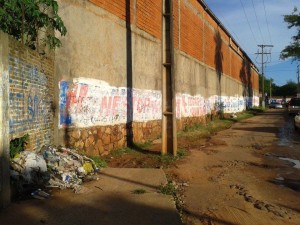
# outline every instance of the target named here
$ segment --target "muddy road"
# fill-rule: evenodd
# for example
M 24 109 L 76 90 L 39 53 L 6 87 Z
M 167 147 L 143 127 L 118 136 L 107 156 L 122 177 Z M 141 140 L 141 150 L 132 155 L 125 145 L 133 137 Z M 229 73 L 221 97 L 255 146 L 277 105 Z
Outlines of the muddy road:
M 183 213 L 183 223 L 189 225 L 300 225 L 300 131 L 296 132 L 291 117 L 285 115 L 284 110 L 271 110 L 267 112 L 234 124 L 231 128 L 217 133 L 209 138 L 200 141 L 196 148 L 190 149 L 190 154 L 163 170 L 172 178 L 186 184 L 179 201 L 184 203 L 180 208 Z M 6 225 L 15 224 L 105 224 L 152 224 L 150 219 L 146 219 L 144 210 L 154 212 L 159 222 L 167 214 L 152 205 L 145 207 L 143 202 L 136 204 L 132 192 L 125 198 L 116 198 L 116 193 L 107 195 L 100 187 L 102 180 L 98 181 L 93 181 L 84 185 L 85 194 L 77 195 L 67 190 L 54 192 L 52 198 L 46 201 L 30 200 L 13 203 L 11 207 L 0 213 L 0 224 Z M 110 161 L 110 166 L 121 167 L 139 167 L 147 162 L 156 168 L 153 158 L 148 154 L 142 155 L 134 152 L 130 154 L 125 154 Z M 141 218 L 145 219 L 144 223 L 138 222 Z M 162 224 L 175 224 L 170 221 Z
M 204 146 L 191 150 L 191 154 L 179 164 L 177 168 L 170 171 L 181 179 L 186 181 L 190 184 L 185 190 L 183 198 L 184 202 L 183 212 L 186 224 L 200 224 L 251 225 L 290 225 L 300 225 L 300 132 L 295 132 L 291 117 L 285 115 L 284 110 L 270 110 L 265 113 L 235 124 L 230 129 L 222 131 L 211 138 Z

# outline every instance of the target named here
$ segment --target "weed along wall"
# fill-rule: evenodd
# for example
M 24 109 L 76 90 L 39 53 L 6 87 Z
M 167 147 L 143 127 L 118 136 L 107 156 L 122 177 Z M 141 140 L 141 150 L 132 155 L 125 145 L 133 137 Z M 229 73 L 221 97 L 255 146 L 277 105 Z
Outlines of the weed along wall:
M 63 47 L 56 50 L 55 59 L 55 92 L 56 106 L 59 110 L 55 118 L 55 143 L 74 147 L 94 155 L 103 155 L 115 148 L 123 147 L 132 142 L 143 142 L 161 137 L 163 118 L 165 114 L 163 105 L 171 99 L 172 91 L 174 97 L 172 113 L 176 118 L 178 128 L 197 122 L 205 122 L 207 115 L 215 114 L 219 111 L 226 113 L 240 112 L 249 107 L 258 105 L 258 76 L 257 69 L 220 23 L 200 0 L 173 0 L 172 25 L 163 16 L 168 0 L 159 0 L 155 1 L 143 0 L 128 1 L 124 0 L 113 1 L 109 0 L 59 0 L 60 14 L 68 30 L 68 34 L 61 39 Z M 172 76 L 165 78 L 162 71 L 164 67 L 170 64 L 166 61 L 172 58 Z M 168 26 L 173 28 L 171 40 L 167 34 Z M 172 50 L 164 46 L 173 46 Z M 168 44 L 172 39 L 173 43 Z
M 54 64 L 53 60 L 39 55 L 37 52 L 25 47 L 20 43 L 10 37 L 3 40 L 0 44 L 7 49 L 6 55 L 2 56 L 6 58 L 7 76 L 8 85 L 9 87 L 8 118 L 6 118 L 9 122 L 9 136 L 10 140 L 29 134 L 29 145 L 26 147 L 32 150 L 38 150 L 44 145 L 53 143 L 53 100 L 53 84 Z M 6 34 L 0 33 L 4 36 Z

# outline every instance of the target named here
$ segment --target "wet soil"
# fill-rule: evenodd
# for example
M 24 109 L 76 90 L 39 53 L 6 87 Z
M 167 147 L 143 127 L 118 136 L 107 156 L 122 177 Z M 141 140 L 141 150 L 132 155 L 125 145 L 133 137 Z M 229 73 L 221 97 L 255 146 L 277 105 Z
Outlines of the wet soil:
M 109 166 L 116 167 L 163 167 L 169 178 L 181 183 L 188 183 L 180 193 L 180 208 L 183 213 L 184 224 L 197 224 L 254 225 L 281 225 L 300 225 L 300 171 L 296 164 L 300 158 L 300 132 L 295 131 L 292 117 L 287 115 L 283 110 L 272 109 L 267 112 L 235 124 L 230 128 L 210 136 L 197 140 L 196 144 L 184 138 L 179 138 L 178 145 L 188 150 L 188 156 L 181 160 L 170 163 L 165 167 L 155 158 L 143 155 L 139 156 L 124 155 L 110 159 Z M 147 150 L 159 151 L 160 142 Z
M 184 192 L 184 220 L 186 224 L 226 224 L 230 225 L 237 224 L 248 225 L 259 224 L 263 225 L 282 224 L 300 224 L 300 171 L 292 161 L 279 159 L 282 157 L 300 161 L 300 133 L 294 130 L 292 118 L 284 114 L 282 110 L 269 110 L 268 112 L 235 124 L 229 129 L 220 132 L 207 141 L 205 145 L 191 150 L 191 154 L 175 168 L 171 168 L 166 171 L 173 174 L 186 181 L 189 185 Z
M 213 224 L 238 225 L 300 225 L 300 169 L 296 167 L 292 160 L 296 160 L 300 160 L 300 132 L 295 132 L 291 117 L 285 115 L 283 110 L 274 109 L 262 114 L 235 124 L 229 129 L 217 133 L 208 137 L 202 138 L 191 144 L 186 138 L 179 139 L 179 146 L 188 149 L 188 155 L 181 160 L 173 161 L 169 157 L 163 158 L 159 157 L 160 147 L 159 141 L 149 148 L 152 152 L 148 154 L 144 151 L 136 151 L 125 154 L 106 156 L 110 167 L 138 168 L 137 167 L 163 168 L 169 178 L 179 183 L 184 184 L 180 190 L 180 195 L 177 202 L 183 215 L 184 224 L 192 225 L 196 224 L 205 225 Z M 67 207 L 69 200 L 75 197 L 68 192 L 67 194 L 53 194 L 61 199 L 62 205 L 52 207 Z M 20 224 L 27 218 L 20 217 Z M 47 224 L 42 219 L 39 224 Z M 291 160 L 284 160 L 280 158 L 286 158 Z M 117 206 L 121 201 L 116 201 Z M 37 208 L 35 213 L 40 213 Z M 23 211 L 32 210 L 27 208 Z M 92 215 L 92 212 L 85 215 Z

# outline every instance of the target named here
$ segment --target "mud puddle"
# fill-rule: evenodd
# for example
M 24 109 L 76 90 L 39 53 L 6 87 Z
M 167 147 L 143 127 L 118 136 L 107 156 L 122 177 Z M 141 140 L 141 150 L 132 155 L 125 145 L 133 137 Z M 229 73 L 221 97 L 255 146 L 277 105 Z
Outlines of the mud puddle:
M 294 164 L 293 167 L 299 169 L 300 169 L 300 160 L 290 159 L 292 158 L 279 157 L 279 159 L 290 162 Z
M 300 191 L 300 180 L 288 179 L 282 178 L 284 177 L 278 177 L 271 181 L 271 183 L 275 184 L 280 186 L 289 188 L 295 191 Z

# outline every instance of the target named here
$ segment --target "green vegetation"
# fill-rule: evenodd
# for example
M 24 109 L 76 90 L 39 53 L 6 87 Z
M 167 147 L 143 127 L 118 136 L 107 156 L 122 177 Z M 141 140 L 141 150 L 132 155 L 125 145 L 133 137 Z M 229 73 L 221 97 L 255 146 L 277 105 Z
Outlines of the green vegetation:
M 89 156 L 89 158 L 91 158 L 94 162 L 96 167 L 97 166 L 99 168 L 103 168 L 107 167 L 107 163 L 104 159 L 99 156 Z
M 284 15 L 284 23 L 285 21 L 288 25 L 288 29 L 295 28 L 297 29 L 297 32 L 295 36 L 292 36 L 292 42 L 282 50 L 280 57 L 283 59 L 292 58 L 293 62 L 294 61 L 300 60 L 300 41 L 299 43 L 300 37 L 300 13 L 296 7 L 295 7 L 291 15 Z
M 118 157 L 128 154 L 132 154 L 137 152 L 133 149 L 128 147 L 123 147 L 125 148 L 121 148 L 111 151 L 110 153 L 110 157 Z
M 61 46 L 61 42 L 55 35 L 55 31 L 59 32 L 63 36 L 67 34 L 67 30 L 62 20 L 58 14 L 58 5 L 57 1 L 53 0 L 0 0 L 0 28 L 3 32 L 7 33 L 23 43 L 33 49 L 37 49 L 40 44 L 46 44 L 52 49 L 56 48 Z
M 17 155 L 21 153 L 20 152 L 24 151 L 25 144 L 27 144 L 29 139 L 29 135 L 27 134 L 21 137 L 22 138 L 17 138 L 10 141 L 10 157 L 13 158 L 17 156 Z
M 134 194 L 145 194 L 146 192 L 146 190 L 142 189 L 137 189 L 132 192 Z
M 172 181 L 167 181 L 169 182 L 165 185 L 161 185 L 159 188 L 159 192 L 166 195 L 170 195 L 175 196 L 176 194 L 176 188 Z
M 253 108 L 242 113 L 238 113 L 236 117 L 228 118 L 228 115 L 224 115 L 224 118 L 210 121 L 206 124 L 195 124 L 191 126 L 186 126 L 183 130 L 178 132 L 178 148 L 176 157 L 170 154 L 161 155 L 160 148 L 161 148 L 160 144 L 154 144 L 150 142 L 142 143 L 134 143 L 131 148 L 127 147 L 111 151 L 108 156 L 103 157 L 109 165 L 120 167 L 129 167 L 152 168 L 167 168 L 173 165 L 188 154 L 188 149 L 193 148 L 198 148 L 206 143 L 207 139 L 209 138 L 217 132 L 231 127 L 233 123 L 234 123 L 253 116 L 264 111 L 260 108 Z
M 205 144 L 206 139 L 217 132 L 231 127 L 233 123 L 249 118 L 259 113 L 263 112 L 263 109 L 259 108 L 253 108 L 243 112 L 236 115 L 238 116 L 231 118 L 227 118 L 225 115 L 225 117 L 221 119 L 217 119 L 210 121 L 205 124 L 201 123 L 202 124 L 195 124 L 191 126 L 187 127 L 186 127 L 181 131 L 178 132 L 178 141 L 179 145 L 181 142 L 181 147 L 189 147 L 187 148 L 194 147 L 198 147 Z

